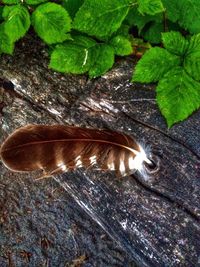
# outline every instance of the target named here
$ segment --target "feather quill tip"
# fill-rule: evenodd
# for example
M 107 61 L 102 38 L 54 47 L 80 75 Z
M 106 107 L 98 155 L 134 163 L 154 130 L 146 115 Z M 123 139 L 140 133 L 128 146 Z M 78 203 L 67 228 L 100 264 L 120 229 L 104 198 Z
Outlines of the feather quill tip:
M 152 174 L 159 169 L 156 163 L 152 160 L 151 159 L 151 153 L 149 148 L 139 145 L 140 152 L 137 153 L 134 160 L 135 170 L 137 170 L 141 175 L 145 181 L 149 180 L 152 178 Z
M 143 167 L 143 163 L 146 162 L 148 164 L 152 163 L 151 162 L 147 157 L 147 156 L 144 150 L 140 144 L 139 147 L 139 152 L 138 150 L 134 158 L 129 158 L 129 167 L 130 169 L 134 169 L 140 171 L 141 171 Z

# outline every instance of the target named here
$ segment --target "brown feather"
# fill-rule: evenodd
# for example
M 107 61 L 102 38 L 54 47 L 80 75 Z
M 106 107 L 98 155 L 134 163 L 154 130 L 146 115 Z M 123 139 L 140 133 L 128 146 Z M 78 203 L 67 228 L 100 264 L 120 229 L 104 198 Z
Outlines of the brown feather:
M 118 172 L 123 176 L 132 172 L 139 167 L 133 165 L 135 164 L 142 163 L 140 156 L 142 152 L 141 148 L 136 141 L 127 135 L 111 131 L 88 129 L 58 125 L 54 125 L 50 126 L 46 125 L 28 125 L 18 129 L 5 140 L 1 147 L 0 153 L 2 161 L 7 168 L 14 171 L 32 171 L 42 169 L 47 175 L 51 175 L 61 173 L 81 167 L 88 168 L 94 165 L 103 170 L 112 170 Z

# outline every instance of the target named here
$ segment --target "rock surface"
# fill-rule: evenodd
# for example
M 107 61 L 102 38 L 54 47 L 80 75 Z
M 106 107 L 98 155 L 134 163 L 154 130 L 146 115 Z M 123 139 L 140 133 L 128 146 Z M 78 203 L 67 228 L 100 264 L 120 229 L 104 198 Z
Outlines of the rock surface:
M 87 255 L 82 266 L 133 266 L 132 259 L 140 266 L 200 266 L 200 137 L 200 111 L 196 112 L 187 120 L 169 129 L 159 111 L 155 101 L 154 87 L 129 83 L 134 64 L 132 59 L 120 60 L 111 71 L 101 78 L 90 81 L 84 76 L 62 75 L 47 69 L 48 62 L 45 48 L 33 37 L 29 37 L 19 44 L 14 57 L 2 56 L 0 67 L 1 88 L 0 97 L 1 126 L 0 131 L 0 142 L 16 128 L 30 123 L 47 124 L 59 123 L 87 127 L 109 129 L 124 132 L 134 137 L 147 148 L 154 158 L 158 167 L 155 171 L 146 169 L 146 174 L 137 174 L 120 180 L 111 173 L 96 172 L 92 170 L 86 171 L 82 169 L 75 172 L 36 182 L 33 178 L 38 176 L 36 172 L 25 175 L 10 172 L 1 165 L 0 174 L 1 213 L 0 266 L 37 266 L 66 266 L 82 255 Z M 121 250 L 107 235 L 120 245 Z

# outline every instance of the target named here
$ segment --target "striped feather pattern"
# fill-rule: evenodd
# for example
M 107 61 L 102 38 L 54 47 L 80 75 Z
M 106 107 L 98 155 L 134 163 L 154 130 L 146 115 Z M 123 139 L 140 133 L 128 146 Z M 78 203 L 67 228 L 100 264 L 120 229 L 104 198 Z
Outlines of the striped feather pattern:
M 54 125 L 50 126 L 46 125 L 28 125 L 18 129 L 5 140 L 1 147 L 0 153 L 2 161 L 6 167 L 13 171 L 32 171 L 42 169 L 45 175 L 50 175 L 67 172 L 67 171 L 82 167 L 87 168 L 94 166 L 99 169 L 115 171 L 118 175 L 123 176 L 132 173 L 137 169 L 141 168 L 143 161 L 148 161 L 143 151 L 136 141 L 127 135 L 111 131 L 88 129 L 58 125 Z

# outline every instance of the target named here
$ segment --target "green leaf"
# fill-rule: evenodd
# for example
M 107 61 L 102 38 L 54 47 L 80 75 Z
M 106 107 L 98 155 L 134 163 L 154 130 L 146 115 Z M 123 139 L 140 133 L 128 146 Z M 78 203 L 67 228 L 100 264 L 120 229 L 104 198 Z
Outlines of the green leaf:
M 160 81 L 156 90 L 157 92 L 157 101 L 160 109 L 167 121 L 168 127 L 170 127 L 175 123 L 184 120 L 196 110 L 200 107 L 200 83 L 194 80 L 186 73 L 182 67 L 177 67 L 170 70 Z
M 160 13 L 153 16 L 151 15 L 143 15 L 140 13 L 138 11 L 136 7 L 132 7 L 134 8 L 131 8 L 125 20 L 127 21 L 130 26 L 137 26 L 138 30 L 139 30 L 139 34 L 140 34 L 145 25 L 150 22 L 162 23 L 163 17 L 162 13 L 161 15 Z
M 133 76 L 132 81 L 136 81 L 145 83 L 146 82 L 154 82 L 158 81 L 172 68 L 180 64 L 180 59 L 178 56 L 170 54 L 169 52 L 164 49 L 158 47 L 154 47 L 147 51 L 136 65 L 135 72 Z
M 4 24 L 1 24 L 0 27 L 0 54 L 3 53 L 9 54 L 12 55 L 14 50 L 14 43 L 10 40 L 9 36 L 5 33 L 4 28 Z
M 146 27 L 142 30 L 140 35 L 143 36 L 144 40 L 145 40 L 153 44 L 159 44 L 161 41 L 161 32 L 164 31 L 164 26 L 162 22 L 159 23 L 155 22 L 151 21 L 153 22 L 148 23 L 148 27 Z
M 163 12 L 164 10 L 164 8 L 161 0 L 137 0 L 138 4 L 139 5 L 138 10 L 141 14 L 145 14 L 154 15 L 157 13 Z
M 62 2 L 62 6 L 66 9 L 71 17 L 72 18 L 74 18 L 75 15 L 78 10 L 82 5 L 84 1 L 85 0 L 63 0 Z
M 176 22 L 181 16 L 181 12 L 180 5 L 184 5 L 184 1 L 186 0 L 181 1 L 169 0 L 162 0 L 164 6 L 166 10 L 166 14 L 168 19 L 173 22 Z
M 4 26 L 5 33 L 8 35 L 12 42 L 14 42 L 23 37 L 28 30 L 30 26 L 30 18 L 28 10 L 24 7 L 20 5 L 15 5 L 13 6 L 5 6 L 3 10 L 3 17 L 5 21 Z
M 179 24 L 184 28 L 188 30 L 193 34 L 198 33 L 200 32 L 200 1 L 198 0 L 186 0 L 182 1 L 176 1 L 179 2 L 179 7 L 181 14 L 179 18 Z
M 195 51 L 199 51 L 200 43 L 200 34 L 195 34 L 197 35 L 193 35 L 189 40 L 189 45 L 188 49 L 187 54 L 189 54 Z
M 62 72 L 77 74 L 81 74 L 87 72 L 93 64 L 94 61 L 96 57 L 94 46 L 96 45 L 96 42 L 89 38 L 82 36 L 76 36 L 75 38 L 74 36 L 74 41 L 67 41 L 66 43 L 57 45 L 53 51 L 51 55 L 50 66 L 53 69 L 57 71 Z
M 16 4 L 20 4 L 22 2 L 19 0 L 5 0 L 1 1 L 5 4 L 7 4 L 10 5 L 8 4 L 12 5 Z
M 129 34 L 130 26 L 126 24 L 122 24 L 118 30 L 113 34 L 113 36 L 117 35 L 121 35 L 129 39 L 130 37 L 130 32 Z
M 113 66 L 114 62 L 114 49 L 110 46 L 106 44 L 99 44 L 93 49 L 98 49 L 98 50 L 95 62 L 91 67 L 89 71 L 89 76 L 90 78 L 94 78 L 102 75 L 106 72 Z
M 189 42 L 189 47 L 186 55 L 184 61 L 184 67 L 188 74 L 190 74 L 195 80 L 200 81 L 200 34 L 199 34 L 192 36 Z
M 97 44 L 96 41 L 95 42 L 92 38 L 84 36 L 85 35 L 73 35 L 72 40 L 73 41 L 69 43 L 72 43 L 83 46 L 85 48 L 90 48 L 96 45 Z
M 172 31 L 170 32 L 162 33 L 162 39 L 164 46 L 168 51 L 172 53 L 180 56 L 184 56 L 187 51 L 189 43 L 181 34 L 182 33 Z
M 37 5 L 41 3 L 47 2 L 49 0 L 25 0 L 25 2 L 29 5 Z
M 122 56 L 129 55 L 133 52 L 133 49 L 130 41 L 125 37 L 121 35 L 118 35 L 116 36 L 109 41 L 111 42 L 109 42 L 113 47 L 116 55 Z
M 41 39 L 43 39 L 46 43 L 51 44 L 55 43 L 62 42 L 67 39 L 69 39 L 69 34 L 66 33 L 70 31 L 71 25 L 71 20 L 69 16 L 67 11 L 61 6 L 57 4 L 53 3 L 46 3 L 37 7 L 35 11 L 33 12 L 32 17 L 32 23 L 35 30 Z
M 182 27 L 190 31 L 190 33 L 194 34 L 200 32 L 200 1 L 198 0 L 184 0 L 180 1 L 168 0 L 162 0 L 164 5 L 166 8 L 167 12 L 167 16 L 170 20 L 174 22 L 178 21 L 181 27 Z
M 87 35 L 95 36 L 100 39 L 110 35 L 119 29 L 121 25 L 129 10 L 130 0 L 101 0 L 102 1 L 96 0 L 85 0 L 84 3 L 76 14 L 73 25 L 73 28 L 77 30 L 89 34 Z

